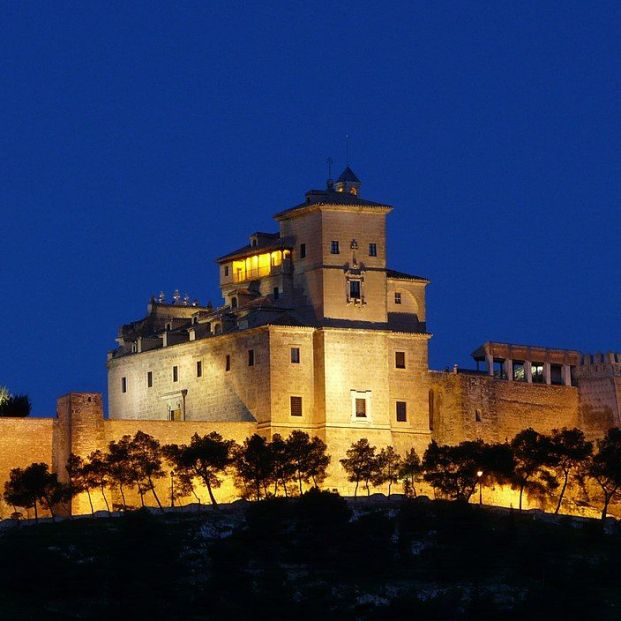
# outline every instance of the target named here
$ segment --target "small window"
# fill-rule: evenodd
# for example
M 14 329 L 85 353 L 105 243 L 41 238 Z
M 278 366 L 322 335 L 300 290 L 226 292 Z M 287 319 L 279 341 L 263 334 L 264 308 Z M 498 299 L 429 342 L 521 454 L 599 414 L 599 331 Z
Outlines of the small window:
M 198 378 L 202 377 L 202 361 L 197 361 L 196 364 L 196 374 Z
M 515 360 L 513 362 L 513 380 L 517 381 L 526 382 L 526 376 L 524 362 Z
M 273 299 L 275 300 L 279 299 L 279 287 L 274 287 L 273 292 Z
M 178 380 L 178 366 L 173 366 L 172 371 L 173 382 L 177 382 Z
M 377 247 L 376 243 L 370 243 L 369 246 L 369 256 L 374 257 L 378 256 L 377 255 Z
M 402 401 L 396 401 L 396 418 L 397 422 L 407 422 L 407 406 L 406 402 Z
M 302 417 L 302 397 L 298 396 L 290 396 L 290 408 L 291 416 Z
M 482 422 L 481 411 L 477 409 L 475 412 L 475 422 Z
M 251 350 L 248 350 L 248 366 L 254 366 L 255 358 L 253 349 L 249 349 Z
M 226 356 L 225 363 L 225 371 L 230 371 L 231 367 L 231 357 L 228 353 Z
M 126 377 L 122 377 L 121 382 L 121 389 L 122 393 L 126 393 L 127 391 L 127 379 Z
M 337 241 L 331 241 L 331 254 L 338 254 L 340 253 L 339 246 L 339 242 Z
M 401 304 L 401 293 L 399 292 L 395 292 L 394 296 L 394 300 L 395 304 Z
M 551 384 L 556 385 L 563 385 L 563 380 L 562 365 L 552 364 L 550 367 L 550 380 Z
M 303 243 L 301 244 L 300 245 L 300 258 L 305 258 L 306 256 L 306 245 L 307 244 Z
M 360 398 L 355 398 L 355 412 L 357 418 L 366 418 L 367 414 L 366 409 L 366 399 Z
M 230 266 L 226 265 L 224 267 L 224 276 L 227 277 L 229 276 L 229 267 Z
M 232 297 L 231 300 L 231 307 L 233 308 L 237 308 L 238 304 L 238 301 L 236 297 Z
M 153 386 L 153 375 L 151 371 L 148 371 L 147 374 L 147 387 L 150 388 Z
M 399 369 L 405 369 L 406 367 L 405 356 L 405 352 L 404 352 L 399 351 L 395 352 L 395 367 Z
M 300 362 L 300 351 L 299 347 L 292 347 L 291 350 L 291 363 L 295 364 L 299 364 Z
M 350 280 L 349 283 L 349 298 L 352 299 L 357 300 L 361 299 L 361 284 L 359 280 Z
M 254 238 L 251 241 L 251 245 L 252 247 L 256 247 L 257 245 L 257 240 L 258 239 Z
M 545 383 L 544 374 L 544 364 L 539 362 L 531 362 L 532 383 Z

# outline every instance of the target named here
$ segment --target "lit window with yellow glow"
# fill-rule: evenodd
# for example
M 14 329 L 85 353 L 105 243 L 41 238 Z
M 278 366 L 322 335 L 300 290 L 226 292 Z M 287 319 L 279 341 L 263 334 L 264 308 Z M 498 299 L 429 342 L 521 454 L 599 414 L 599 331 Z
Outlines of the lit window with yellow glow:
M 234 260 L 232 273 L 234 282 L 242 282 L 248 280 L 252 280 L 268 276 L 273 272 L 274 268 L 280 267 L 290 254 L 288 250 L 275 250 L 277 251 L 268 252 L 255 255 L 242 259 Z

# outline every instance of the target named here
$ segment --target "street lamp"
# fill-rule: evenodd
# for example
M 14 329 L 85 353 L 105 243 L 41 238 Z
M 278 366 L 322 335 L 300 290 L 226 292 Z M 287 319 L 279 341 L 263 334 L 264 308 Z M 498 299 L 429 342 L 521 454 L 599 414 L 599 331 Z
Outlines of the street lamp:
M 482 470 L 478 470 L 476 474 L 478 479 L 479 485 L 479 504 L 482 505 L 482 480 L 483 472 Z
M 171 507 L 174 507 L 174 471 L 172 470 L 170 471 L 171 483 Z

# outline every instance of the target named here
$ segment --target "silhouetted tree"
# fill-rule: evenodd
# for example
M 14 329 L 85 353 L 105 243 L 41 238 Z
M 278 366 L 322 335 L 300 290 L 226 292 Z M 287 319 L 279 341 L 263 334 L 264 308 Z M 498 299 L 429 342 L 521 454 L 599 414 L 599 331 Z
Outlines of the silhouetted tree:
M 619 491 L 621 487 L 621 429 L 617 428 L 610 428 L 604 438 L 597 441 L 597 450 L 590 460 L 587 471 L 588 475 L 595 480 L 601 489 L 603 494 L 603 506 L 601 515 L 602 521 L 606 518 L 609 504 L 611 500 L 619 495 Z
M 195 489 L 194 482 L 195 474 L 191 457 L 188 453 L 186 445 L 169 444 L 162 447 L 162 451 L 164 456 L 172 467 L 171 478 L 171 508 L 176 500 L 193 494 L 200 506 L 202 504 L 200 498 L 197 494 Z
M 144 505 L 143 496 L 145 491 L 151 490 L 159 508 L 163 509 L 162 505 L 155 489 L 155 480 L 165 476 L 162 464 L 163 457 L 159 441 L 150 435 L 138 430 L 132 439 L 129 445 L 129 451 L 130 463 L 135 473 L 135 479 L 140 491 L 142 504 Z
M 513 452 L 509 444 L 505 443 L 499 443 L 483 444 L 481 453 L 478 459 L 478 465 L 477 478 L 481 474 L 479 481 L 480 486 L 490 485 L 496 483 L 502 485 L 511 484 L 513 480 L 514 465 Z
M 108 514 L 110 511 L 110 506 L 104 490 L 111 484 L 112 478 L 111 469 L 109 459 L 109 455 L 104 454 L 101 450 L 97 449 L 89 455 L 84 465 L 84 473 L 86 478 L 93 483 L 93 487 L 98 487 L 105 504 Z
M 560 430 L 553 430 L 551 437 L 551 446 L 555 459 L 552 468 L 557 476 L 562 480 L 562 485 L 555 511 L 555 515 L 559 513 L 562 503 L 564 495 L 571 477 L 576 474 L 592 453 L 593 446 L 591 442 L 586 441 L 583 432 L 576 428 L 570 429 L 564 428 Z
M 4 499 L 10 504 L 27 508 L 34 508 L 35 518 L 38 522 L 38 504 L 50 511 L 53 519 L 55 515 L 54 506 L 71 498 L 71 487 L 59 482 L 56 473 L 50 473 L 48 465 L 44 463 L 34 463 L 25 468 L 15 468 L 10 471 L 9 481 L 5 482 Z
M 391 496 L 391 487 L 399 481 L 400 475 L 400 470 L 402 463 L 401 457 L 396 452 L 392 446 L 382 448 L 376 459 L 372 481 L 374 486 L 380 486 L 387 482 L 388 484 L 388 496 Z
M 274 494 L 276 497 L 279 484 L 282 486 L 285 497 L 289 496 L 287 486 L 293 479 L 296 473 L 296 466 L 288 449 L 287 443 L 283 440 L 280 434 L 275 434 L 268 446 L 271 453 L 271 457 L 273 472 Z
M 327 475 L 327 468 L 330 464 L 331 458 L 327 453 L 327 446 L 319 437 L 313 437 L 310 442 L 310 449 L 307 455 L 305 470 L 303 473 L 303 480 L 307 483 L 309 479 L 313 481 L 314 488 L 318 488 L 325 480 Z
M 422 472 L 422 467 L 420 458 L 413 446 L 406 454 L 402 461 L 400 468 L 399 476 L 404 482 L 404 491 L 407 497 L 411 495 L 415 497 L 417 496 L 415 483 Z
M 109 443 L 108 452 L 105 459 L 105 471 L 109 476 L 111 485 L 118 488 L 121 496 L 123 509 L 127 509 L 125 490 L 126 487 L 131 487 L 136 484 L 136 477 L 131 465 L 130 450 L 131 437 L 128 435 L 124 435 L 117 441 L 112 441 Z
M 86 492 L 91 510 L 91 513 L 94 514 L 94 508 L 90 491 L 98 486 L 98 482 L 87 462 L 81 457 L 72 453 L 67 461 L 66 468 L 74 495 L 84 492 Z
M 300 495 L 303 493 L 303 483 L 309 484 L 312 479 L 315 488 L 326 479 L 326 469 L 330 462 L 330 457 L 326 453 L 326 445 L 321 439 L 316 437 L 311 440 L 308 434 L 299 430 L 295 430 L 289 436 L 286 441 L 287 451 L 294 468 L 294 476 L 297 481 Z
M 234 464 L 236 475 L 236 484 L 241 490 L 244 497 L 254 496 L 258 500 L 269 495 L 268 486 L 273 478 L 273 472 L 272 453 L 265 439 L 257 434 L 254 434 L 234 450 Z
M 349 481 L 355 483 L 354 497 L 357 497 L 358 486 L 361 481 L 364 481 L 367 491 L 367 495 L 370 495 L 369 483 L 374 475 L 376 467 L 376 450 L 374 446 L 371 446 L 366 438 L 363 438 L 352 444 L 346 453 L 346 458 L 340 460 L 341 464 L 347 473 Z
M 28 396 L 24 395 L 9 395 L 0 400 L 0 417 L 27 417 L 31 411 L 31 404 Z
M 483 457 L 486 445 L 482 440 L 475 441 L 465 441 L 453 446 L 445 445 L 438 445 L 435 441 L 431 442 L 424 455 L 422 465 L 424 472 L 424 479 L 443 494 L 456 500 L 468 501 L 479 483 L 480 478 L 478 474 L 482 467 Z
M 234 441 L 223 440 L 221 435 L 216 432 L 212 432 L 207 435 L 201 436 L 196 433 L 192 436 L 190 445 L 181 445 L 176 448 L 172 444 L 164 448 L 164 453 L 174 464 L 181 477 L 180 484 L 186 486 L 190 491 L 191 479 L 195 477 L 199 478 L 206 486 L 212 505 L 217 508 L 217 503 L 212 489 L 221 487 L 221 477 L 232 462 Z
M 522 510 L 522 502 L 524 489 L 530 493 L 540 494 L 549 493 L 558 487 L 558 483 L 549 469 L 555 467 L 557 457 L 553 452 L 551 437 L 536 432 L 533 428 L 528 428 L 517 434 L 510 443 L 513 454 L 514 464 L 514 470 L 512 478 L 512 487 L 519 490 L 519 509 Z

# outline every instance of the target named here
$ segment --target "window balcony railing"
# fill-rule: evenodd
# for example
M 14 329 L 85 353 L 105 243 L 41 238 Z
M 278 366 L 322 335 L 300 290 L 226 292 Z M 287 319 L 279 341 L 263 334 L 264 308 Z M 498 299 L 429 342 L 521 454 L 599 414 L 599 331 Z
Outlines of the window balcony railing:
M 250 269 L 240 268 L 233 272 L 233 282 L 238 283 L 255 280 L 269 276 L 291 273 L 291 264 L 289 260 L 285 260 L 280 265 L 268 265 Z

